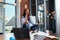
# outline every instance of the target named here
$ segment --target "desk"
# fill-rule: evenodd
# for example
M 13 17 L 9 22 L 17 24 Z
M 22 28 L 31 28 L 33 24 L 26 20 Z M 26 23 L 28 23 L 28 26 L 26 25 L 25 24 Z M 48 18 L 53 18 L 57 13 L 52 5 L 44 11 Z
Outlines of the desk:
M 58 37 L 52 36 L 51 36 L 48 34 L 44 32 L 38 31 L 40 32 L 35 33 L 31 33 L 30 31 L 30 40 L 45 40 L 43 39 L 47 37 L 52 39 L 53 40 L 54 40 Z
M 47 35 L 48 37 L 48 34 L 44 32 L 40 31 L 39 32 L 33 33 L 30 32 L 30 40 L 34 40 L 40 38 L 36 36 L 39 35 L 41 36 L 40 39 L 41 40 L 45 38 Z M 42 38 L 41 39 L 41 37 L 42 37 Z

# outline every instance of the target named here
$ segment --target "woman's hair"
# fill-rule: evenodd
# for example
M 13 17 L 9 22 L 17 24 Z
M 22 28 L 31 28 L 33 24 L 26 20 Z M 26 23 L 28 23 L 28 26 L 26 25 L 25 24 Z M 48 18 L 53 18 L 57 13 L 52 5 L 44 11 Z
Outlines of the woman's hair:
M 26 16 L 26 12 L 27 10 L 25 8 L 22 16 L 25 17 Z
M 22 16 L 25 17 L 26 15 L 27 8 L 26 10 L 25 8 Z M 29 9 L 28 8 L 28 10 L 29 10 Z M 28 14 L 28 16 L 29 16 L 29 15 Z

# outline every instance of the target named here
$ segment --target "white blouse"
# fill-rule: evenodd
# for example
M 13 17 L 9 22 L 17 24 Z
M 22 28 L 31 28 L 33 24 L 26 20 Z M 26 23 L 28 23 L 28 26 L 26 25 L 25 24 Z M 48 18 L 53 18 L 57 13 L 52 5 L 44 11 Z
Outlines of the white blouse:
M 25 25 L 30 29 L 31 26 L 33 26 L 33 23 L 29 21 L 28 24 Z M 26 18 L 22 17 L 21 20 L 21 24 L 23 27 L 24 21 L 25 23 Z

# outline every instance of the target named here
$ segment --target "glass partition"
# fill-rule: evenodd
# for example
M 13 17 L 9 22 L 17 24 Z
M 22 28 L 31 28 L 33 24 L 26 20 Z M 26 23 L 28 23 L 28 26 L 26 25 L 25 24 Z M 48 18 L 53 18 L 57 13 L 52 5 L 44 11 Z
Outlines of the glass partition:
M 30 10 L 31 15 L 36 16 L 36 22 L 40 24 L 39 25 L 38 24 L 39 28 L 40 31 L 44 31 L 48 30 L 54 32 L 52 33 L 56 33 L 56 19 L 55 6 L 55 0 L 31 0 L 30 4 L 31 2 L 30 7 L 31 7 Z
M 31 6 L 30 4 L 31 10 L 30 8 L 31 12 L 30 10 L 31 15 L 36 16 L 36 23 L 40 24 L 38 25 L 39 27 L 39 31 L 45 31 L 46 29 L 46 5 L 45 7 L 46 3 L 45 0 L 32 0 L 34 1 L 31 0 Z
M 44 6 L 45 8 L 44 4 L 44 0 L 37 0 L 37 11 L 38 17 L 37 15 L 38 19 L 39 26 L 40 30 L 39 28 L 40 31 L 45 31 L 45 14 L 44 10 L 45 12 Z

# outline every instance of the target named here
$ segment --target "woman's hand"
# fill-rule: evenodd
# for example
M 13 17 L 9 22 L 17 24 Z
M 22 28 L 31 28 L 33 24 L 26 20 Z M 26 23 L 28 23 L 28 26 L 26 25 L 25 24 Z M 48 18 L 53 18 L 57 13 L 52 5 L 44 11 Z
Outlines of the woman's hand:
M 28 20 L 24 21 L 27 23 L 25 24 L 28 24 Z
M 26 14 L 26 18 L 25 16 L 26 19 L 25 22 L 27 25 L 28 21 L 28 18 Z

